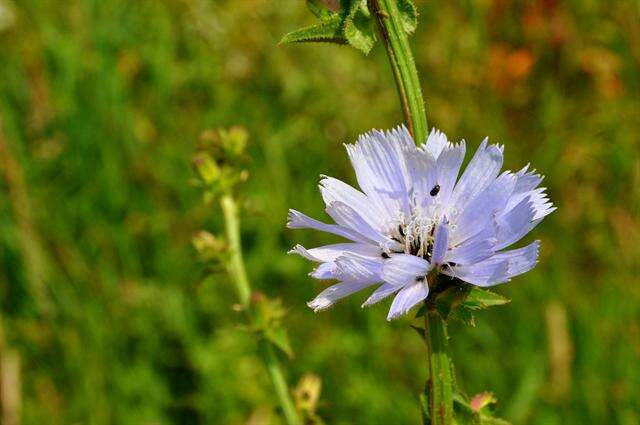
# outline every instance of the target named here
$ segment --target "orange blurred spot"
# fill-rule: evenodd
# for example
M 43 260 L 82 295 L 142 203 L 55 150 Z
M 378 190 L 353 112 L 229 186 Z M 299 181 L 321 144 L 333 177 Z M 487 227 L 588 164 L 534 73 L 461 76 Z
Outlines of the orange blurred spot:
M 490 47 L 489 53 L 488 80 L 492 86 L 496 91 L 504 93 L 516 84 L 527 77 L 530 73 L 533 66 L 534 60 L 533 56 L 530 50 L 525 48 L 511 49 L 507 46 L 500 44 L 495 44 Z

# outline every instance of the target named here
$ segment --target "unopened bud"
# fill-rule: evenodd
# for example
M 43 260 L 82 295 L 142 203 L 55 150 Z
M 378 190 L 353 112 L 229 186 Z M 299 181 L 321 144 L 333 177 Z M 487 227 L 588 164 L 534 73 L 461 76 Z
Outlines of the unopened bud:
M 470 403 L 470 407 L 476 412 L 478 412 L 485 407 L 489 405 L 497 402 L 493 394 L 489 392 L 484 392 L 476 395 L 471 399 Z
M 208 154 L 204 153 L 199 153 L 194 156 L 192 161 L 195 169 L 198 175 L 202 180 L 206 184 L 211 184 L 220 178 L 221 172 L 220 168 L 217 164 Z
M 223 138 L 223 142 L 228 153 L 233 156 L 237 157 L 243 154 L 246 148 L 247 143 L 248 139 L 248 133 L 246 129 L 240 126 L 232 126 L 226 133 Z

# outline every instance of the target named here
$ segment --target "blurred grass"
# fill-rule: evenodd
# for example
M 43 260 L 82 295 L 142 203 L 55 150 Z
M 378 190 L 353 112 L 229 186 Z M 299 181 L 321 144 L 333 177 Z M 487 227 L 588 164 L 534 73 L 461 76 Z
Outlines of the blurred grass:
M 362 312 L 358 296 L 316 316 L 304 304 L 322 286 L 308 278 L 309 264 L 284 253 L 297 240 L 310 247 L 329 240 L 316 233 L 284 230 L 287 207 L 323 216 L 316 184 L 320 172 L 355 182 L 342 145 L 372 127 L 389 128 L 402 120 L 389 68 L 379 46 L 368 58 L 349 48 L 319 45 L 277 46 L 281 34 L 313 21 L 301 1 L 109 0 L 0 2 L 0 118 L 5 132 L 0 141 L 0 303 L 5 346 L 18 350 L 22 366 L 22 416 L 24 424 L 240 423 L 265 419 L 277 404 L 251 338 L 239 331 L 231 307 L 235 297 L 224 274 L 205 279 L 188 241 L 199 228 L 220 229 L 219 211 L 201 205 L 198 191 L 190 185 L 189 163 L 199 133 L 208 127 L 242 125 L 250 131 L 252 159 L 243 236 L 249 272 L 256 288 L 283 300 L 290 310 L 288 323 L 296 355 L 288 371 L 290 384 L 310 370 L 324 380 L 319 413 L 330 424 L 416 423 L 419 419 L 417 396 L 425 378 L 424 347 L 405 322 L 386 323 L 384 305 Z M 506 165 L 515 170 L 529 161 L 546 175 L 546 185 L 559 210 L 534 232 L 544 243 L 538 269 L 498 289 L 514 300 L 511 305 L 479 315 L 477 328 L 450 327 L 459 383 L 469 393 L 492 389 L 500 401 L 496 410 L 517 424 L 640 423 L 640 214 L 640 29 L 636 1 L 419 1 L 420 26 L 412 40 L 426 95 L 429 122 L 456 140 L 465 137 L 473 149 L 485 135 L 506 145 Z

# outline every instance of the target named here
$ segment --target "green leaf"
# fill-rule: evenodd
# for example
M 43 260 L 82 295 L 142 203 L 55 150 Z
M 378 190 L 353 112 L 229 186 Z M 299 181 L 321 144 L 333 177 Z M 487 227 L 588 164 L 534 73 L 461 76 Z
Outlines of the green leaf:
M 399 13 L 399 17 L 403 28 L 407 34 L 412 34 L 415 30 L 417 26 L 417 10 L 415 6 L 411 0 L 397 0 L 397 4 Z
M 329 18 L 322 19 L 320 23 L 291 32 L 285 35 L 280 42 L 281 44 L 288 43 L 311 42 L 322 42 L 340 44 L 346 44 L 348 40 L 344 37 L 342 29 L 343 25 L 342 17 L 337 14 L 332 14 Z
M 447 320 L 451 312 L 455 310 L 465 299 L 470 290 L 469 285 L 455 285 L 450 287 L 438 294 L 435 303 L 436 308 L 443 319 Z
M 475 319 L 473 313 L 470 309 L 464 308 L 457 308 L 450 314 L 450 318 L 460 321 L 465 324 L 470 326 L 475 327 Z
M 344 36 L 349 44 L 367 54 L 371 51 L 376 41 L 375 22 L 368 9 L 365 1 L 354 1 L 348 14 L 344 21 Z
M 275 328 L 268 328 L 264 330 L 264 337 L 272 343 L 289 357 L 293 357 L 293 351 L 291 347 L 289 339 L 285 329 L 281 327 Z
M 330 17 L 333 13 L 340 9 L 338 4 L 337 10 L 331 10 L 330 6 L 332 2 L 329 0 L 306 0 L 307 8 L 317 17 L 323 19 Z
M 476 310 L 485 309 L 492 306 L 503 305 L 508 303 L 511 301 L 503 296 L 493 292 L 473 286 L 469 292 L 465 300 L 463 301 L 462 306 L 472 310 Z
M 426 340 L 426 330 L 423 328 L 418 326 L 410 325 L 412 329 L 414 329 L 423 340 Z

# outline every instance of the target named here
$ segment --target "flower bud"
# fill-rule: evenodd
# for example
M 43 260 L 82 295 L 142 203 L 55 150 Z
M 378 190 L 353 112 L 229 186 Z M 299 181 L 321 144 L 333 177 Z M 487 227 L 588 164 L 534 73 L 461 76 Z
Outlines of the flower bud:
M 221 174 L 220 168 L 216 162 L 206 153 L 200 152 L 194 156 L 192 162 L 195 169 L 197 173 L 200 178 L 205 184 L 210 185 L 220 178 Z

